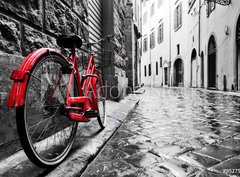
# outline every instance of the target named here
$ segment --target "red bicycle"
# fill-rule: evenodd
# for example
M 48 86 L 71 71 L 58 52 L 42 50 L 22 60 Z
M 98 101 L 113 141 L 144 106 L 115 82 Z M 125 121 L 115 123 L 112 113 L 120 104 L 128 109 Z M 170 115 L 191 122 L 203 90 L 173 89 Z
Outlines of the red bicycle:
M 56 50 L 46 48 L 38 49 L 25 58 L 19 69 L 12 72 L 11 78 L 14 82 L 9 95 L 8 104 L 8 108 L 16 107 L 16 118 L 17 128 L 21 144 L 25 153 L 33 163 L 41 167 L 47 167 L 54 166 L 62 162 L 69 152 L 72 146 L 78 127 L 78 122 L 89 122 L 93 117 L 97 119 L 101 129 L 105 127 L 106 123 L 105 102 L 105 92 L 102 81 L 100 72 L 96 67 L 94 61 L 94 53 L 90 54 L 85 74 L 80 77 L 75 48 L 80 48 L 83 44 L 81 38 L 76 35 L 63 35 L 57 38 L 57 45 L 65 48 L 69 48 L 71 52 L 67 58 Z M 110 42 L 115 43 L 109 39 L 114 36 L 108 36 L 96 42 L 86 44 L 89 46 L 99 43 L 106 39 Z

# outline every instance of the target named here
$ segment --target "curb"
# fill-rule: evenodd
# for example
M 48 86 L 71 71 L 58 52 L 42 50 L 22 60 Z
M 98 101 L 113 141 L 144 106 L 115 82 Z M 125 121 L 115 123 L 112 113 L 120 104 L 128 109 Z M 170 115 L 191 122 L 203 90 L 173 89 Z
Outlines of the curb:
M 186 87 L 177 87 L 173 86 L 169 87 L 168 86 L 164 87 L 166 86 L 162 86 L 160 87 L 153 87 L 156 88 L 173 89 L 187 89 L 191 90 L 204 92 L 209 93 L 221 94 L 227 96 L 235 96 L 240 97 L 240 91 L 234 91 L 226 90 L 228 91 L 218 90 L 213 90 L 205 88 L 201 88 L 197 87 L 198 88 Z M 149 86 L 144 86 L 149 88 L 151 87 Z
M 90 164 L 91 163 L 93 162 L 102 151 L 104 148 L 108 143 L 115 135 L 118 131 L 124 124 L 125 122 L 132 114 L 136 109 L 138 105 L 140 100 L 135 104 L 135 105 L 130 111 L 127 116 L 123 119 L 123 121 L 116 129 L 109 138 L 106 142 L 105 141 L 103 145 L 96 154 L 94 158 L 95 159 L 91 159 L 93 160 L 87 164 L 86 165 L 84 169 L 82 169 L 81 173 L 76 175 L 81 176 L 83 175 L 85 171 L 88 167 Z
M 116 120 L 110 115 L 108 125 L 100 134 L 107 135 L 102 139 L 98 139 L 98 141 L 96 141 L 97 137 L 96 137 L 89 142 L 86 146 L 76 152 L 70 157 L 69 157 L 61 164 L 54 170 L 47 175 L 47 177 L 63 176 L 65 177 L 80 176 L 85 170 L 88 166 L 98 155 L 105 146 L 111 139 L 124 122 L 124 120 L 128 118 L 136 108 L 137 107 L 140 100 L 137 100 L 133 101 L 129 99 L 131 96 L 124 99 L 124 102 L 128 99 L 127 103 L 129 104 L 124 103 L 121 106 L 121 108 L 125 107 L 125 110 L 128 106 L 128 110 L 123 113 L 118 112 L 118 113 L 115 112 L 113 116 L 117 116 Z M 111 127 L 111 123 L 114 123 L 113 127 Z M 110 120 L 111 122 L 109 126 L 109 124 Z M 116 114 L 121 113 L 118 115 Z

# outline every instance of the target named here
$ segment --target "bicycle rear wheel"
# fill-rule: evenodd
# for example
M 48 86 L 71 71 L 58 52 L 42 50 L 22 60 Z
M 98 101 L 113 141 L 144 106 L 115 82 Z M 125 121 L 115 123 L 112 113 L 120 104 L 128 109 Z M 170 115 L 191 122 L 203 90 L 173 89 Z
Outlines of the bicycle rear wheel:
M 26 154 L 31 161 L 38 166 L 43 167 L 50 167 L 58 164 L 66 157 L 72 146 L 77 129 L 78 123 L 70 120 L 64 110 L 64 106 L 69 77 L 68 73 L 70 69 L 68 62 L 64 59 L 56 55 L 47 55 L 41 58 L 35 65 L 29 74 L 29 78 L 25 95 L 25 101 L 24 105 L 16 109 L 17 128 L 21 144 Z M 78 94 L 76 82 L 73 82 L 75 86 L 72 86 L 71 95 L 77 96 Z

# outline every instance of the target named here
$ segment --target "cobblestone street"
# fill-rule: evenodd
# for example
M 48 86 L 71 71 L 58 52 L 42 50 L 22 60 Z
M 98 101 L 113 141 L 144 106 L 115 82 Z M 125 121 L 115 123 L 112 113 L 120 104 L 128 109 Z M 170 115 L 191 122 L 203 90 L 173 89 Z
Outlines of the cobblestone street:
M 179 88 L 145 88 L 146 92 L 141 95 L 136 95 L 142 98 L 137 109 L 132 115 L 122 126 L 96 158 L 88 167 L 82 176 L 87 177 L 103 176 L 106 177 L 114 177 L 118 176 L 131 177 L 140 176 L 138 177 L 153 176 L 160 177 L 164 176 L 177 177 L 193 176 L 208 177 L 240 176 L 240 114 L 240 97 L 213 91 Z

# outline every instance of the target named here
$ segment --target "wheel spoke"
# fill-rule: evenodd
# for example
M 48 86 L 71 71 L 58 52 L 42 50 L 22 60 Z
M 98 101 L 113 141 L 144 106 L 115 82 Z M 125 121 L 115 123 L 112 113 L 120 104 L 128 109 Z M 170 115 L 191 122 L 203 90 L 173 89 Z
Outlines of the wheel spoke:
M 50 118 L 47 123 L 47 124 L 39 136 L 36 140 L 35 142 L 39 142 L 39 140 L 41 140 L 41 137 L 44 137 L 45 133 L 46 135 L 46 130 L 45 132 L 46 128 L 47 126 L 48 128 L 48 126 L 50 122 Z M 39 150 L 40 148 L 41 143 L 39 143 Z M 49 139 L 47 137 L 43 139 Z M 42 136 L 42 135 L 43 135 L 43 136 Z
M 42 96 L 41 91 L 40 91 L 32 85 L 30 85 L 36 92 L 37 90 L 37 94 L 38 93 L 40 97 Z M 44 98 L 43 96 L 44 101 L 48 101 Z
M 35 78 L 35 79 L 39 81 L 45 85 L 48 86 L 48 83 L 45 82 L 34 75 L 30 73 L 27 73 L 30 75 Z
M 65 115 L 64 105 L 68 84 L 69 78 L 64 76 L 62 72 L 69 68 L 68 64 L 66 60 L 55 55 L 50 57 L 48 56 L 39 60 L 32 70 L 29 74 L 29 79 L 26 92 L 23 117 L 25 122 L 23 127 L 25 130 L 27 138 L 25 138 L 25 142 L 21 142 L 25 150 L 26 143 L 30 145 L 32 152 L 30 156 L 33 161 L 37 161 L 38 164 L 41 163 L 45 165 L 53 165 L 59 162 L 58 158 L 64 158 L 71 148 L 77 128 L 77 122 L 73 122 Z M 72 88 L 74 93 L 76 90 L 76 82 L 74 81 L 75 84 Z M 78 96 L 77 91 L 73 96 Z

